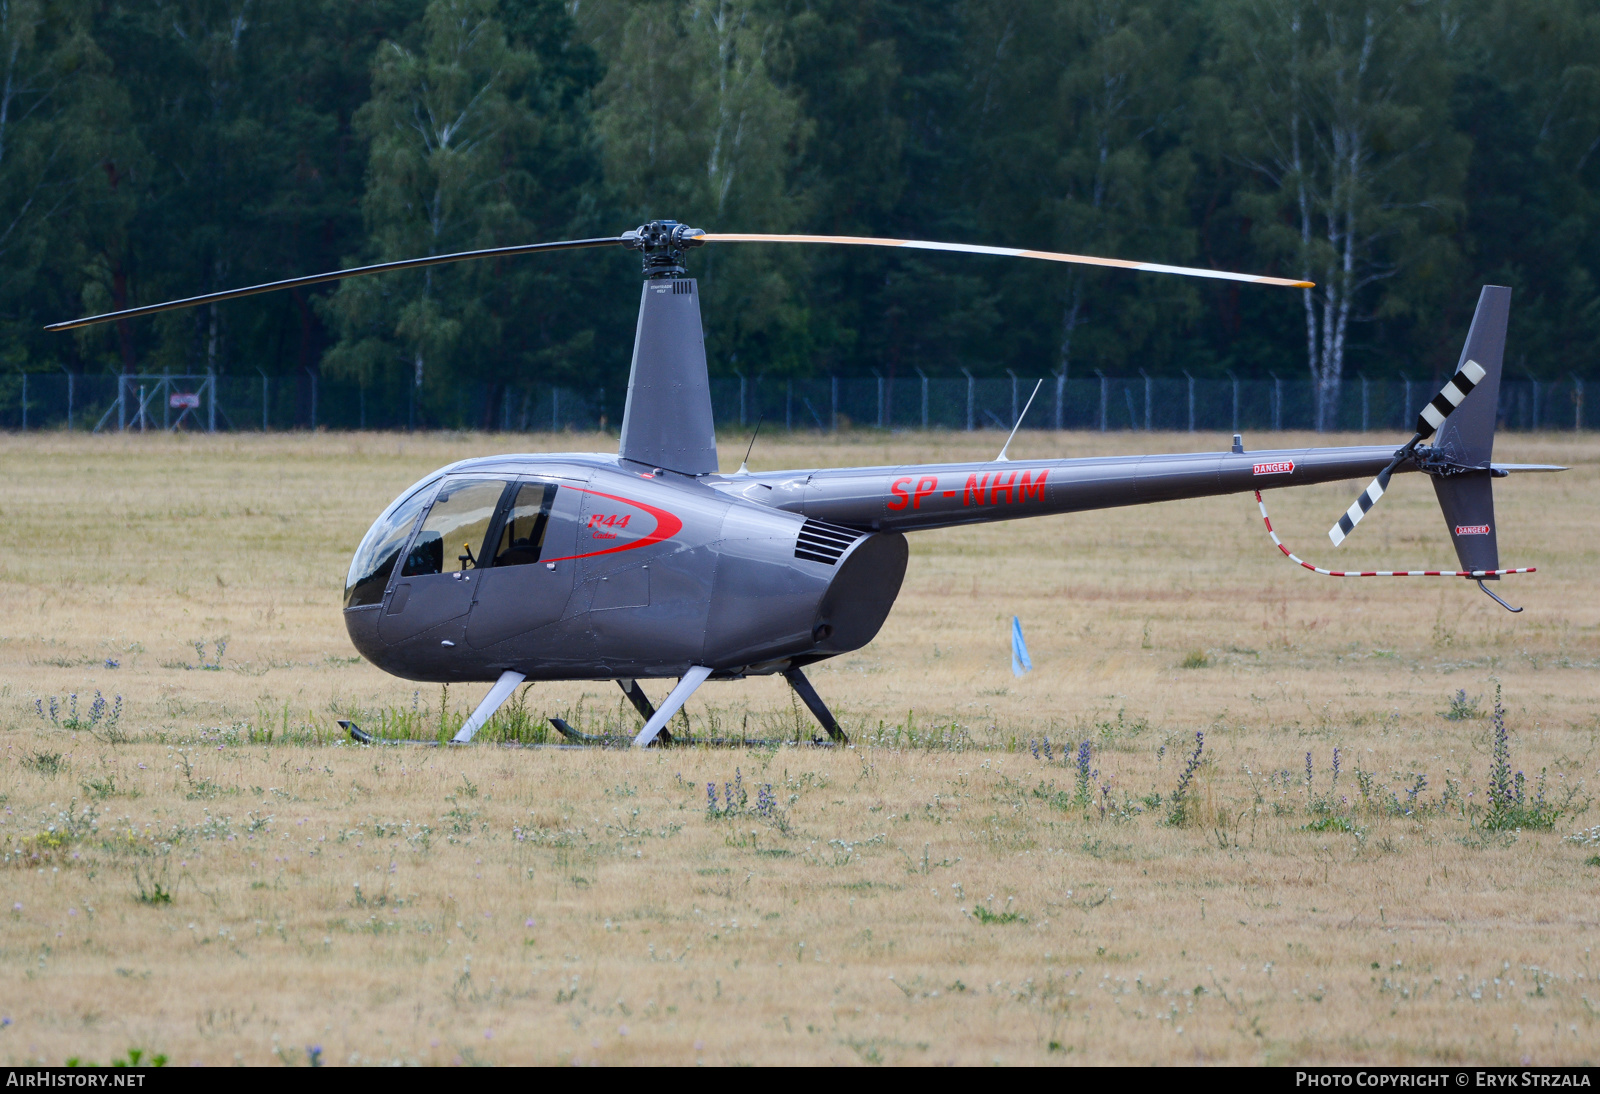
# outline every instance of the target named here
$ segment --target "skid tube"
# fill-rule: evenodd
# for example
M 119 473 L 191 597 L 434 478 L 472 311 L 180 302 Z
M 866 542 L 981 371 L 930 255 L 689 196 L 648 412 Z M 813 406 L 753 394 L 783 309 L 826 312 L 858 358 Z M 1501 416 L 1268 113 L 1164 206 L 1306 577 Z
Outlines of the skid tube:
M 511 749 L 530 749 L 572 750 L 596 748 L 630 748 L 634 742 L 631 737 L 584 734 L 572 728 L 564 719 L 554 717 L 547 720 L 568 743 L 543 743 L 499 742 L 487 746 Z M 653 742 L 651 747 L 680 749 L 690 747 L 762 749 L 794 744 L 817 748 L 835 748 L 835 742 L 815 736 L 809 741 L 801 742 L 786 740 L 743 738 L 675 738 Z M 346 730 L 354 743 L 371 746 L 405 746 L 431 748 L 445 747 L 439 741 L 433 740 L 379 738 L 362 729 L 353 721 L 341 720 L 337 723 Z M 444 742 L 455 747 L 466 747 L 469 743 Z

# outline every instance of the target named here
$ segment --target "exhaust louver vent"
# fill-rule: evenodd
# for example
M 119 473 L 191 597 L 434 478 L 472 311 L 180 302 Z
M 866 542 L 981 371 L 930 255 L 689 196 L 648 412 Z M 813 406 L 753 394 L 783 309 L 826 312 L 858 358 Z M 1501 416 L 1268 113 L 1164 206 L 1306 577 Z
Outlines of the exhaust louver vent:
M 692 293 L 692 283 L 687 280 L 674 280 L 672 291 L 674 295 L 686 295 Z
M 842 555 L 863 533 L 851 529 L 814 520 L 807 520 L 798 535 L 794 553 L 796 558 L 809 560 L 831 565 L 836 564 Z

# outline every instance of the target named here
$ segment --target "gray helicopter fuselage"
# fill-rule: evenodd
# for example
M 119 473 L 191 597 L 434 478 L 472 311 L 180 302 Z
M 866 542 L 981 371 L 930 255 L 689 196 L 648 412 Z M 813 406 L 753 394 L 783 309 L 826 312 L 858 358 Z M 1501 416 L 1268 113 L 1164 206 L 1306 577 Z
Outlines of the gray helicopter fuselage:
M 859 648 L 875 637 L 898 595 L 908 558 L 904 532 L 1362 477 L 1373 474 L 1395 455 L 1392 446 L 786 471 L 754 474 L 681 474 L 598 453 L 509 455 L 463 461 L 433 473 L 394 502 L 369 532 L 352 566 L 345 618 L 352 642 L 373 664 L 403 678 L 425 681 L 490 681 L 511 670 L 531 680 L 675 677 L 700 664 L 722 678 L 778 672 Z
M 877 633 L 898 592 L 908 553 L 903 536 L 852 530 L 832 535 L 822 550 L 796 553 L 806 518 L 745 500 L 698 478 L 650 468 L 631 468 L 613 455 L 529 455 L 468 460 L 431 475 L 386 511 L 363 547 L 415 496 L 478 489 L 487 496 L 496 482 L 506 485 L 497 513 L 471 525 L 478 542 L 466 542 L 444 567 L 421 555 L 431 511 L 425 504 L 409 515 L 412 538 L 392 552 L 382 596 L 345 607 L 346 626 L 357 649 L 380 668 L 408 679 L 451 682 L 495 679 L 509 669 L 534 680 L 681 676 L 690 665 L 710 665 L 719 677 L 771 672 L 861 647 Z M 496 527 L 510 520 L 510 498 L 553 486 L 537 558 L 506 566 L 491 540 L 509 541 Z M 361 561 L 359 554 L 350 587 L 357 588 Z

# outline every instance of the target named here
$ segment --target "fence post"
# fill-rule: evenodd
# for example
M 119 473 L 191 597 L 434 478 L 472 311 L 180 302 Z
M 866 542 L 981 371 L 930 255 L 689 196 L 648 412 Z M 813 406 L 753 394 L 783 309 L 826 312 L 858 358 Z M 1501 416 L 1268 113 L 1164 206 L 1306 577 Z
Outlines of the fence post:
M 164 432 L 170 430 L 171 388 L 169 371 L 164 369 L 161 382 L 157 386 L 157 391 L 163 402 L 163 423 L 162 428 Z
M 559 388 L 552 384 L 552 433 L 559 432 Z
M 1271 407 L 1272 421 L 1272 428 L 1274 432 L 1281 431 L 1281 382 L 1274 372 L 1268 372 L 1274 383 Z
M 1059 432 L 1063 429 L 1064 397 L 1064 386 L 1066 378 L 1066 373 L 1065 369 L 1055 374 L 1056 381 L 1055 388 L 1054 429 Z
M 145 433 L 146 423 L 146 416 L 145 405 L 146 401 L 145 386 L 141 384 L 138 389 L 138 394 L 137 415 L 140 434 Z
M 1099 429 L 1102 433 L 1107 432 L 1108 418 L 1108 381 L 1102 370 L 1097 368 L 1093 370 L 1100 379 L 1100 396 Z
M 1539 393 L 1540 395 L 1538 378 L 1532 378 L 1532 423 L 1531 430 L 1537 432 L 1539 428 L 1539 414 L 1540 406 Z
M 208 367 L 207 374 L 208 378 L 205 385 L 207 389 L 207 433 L 214 433 L 216 426 L 217 395 L 216 376 L 214 371 Z M 313 383 L 313 420 L 315 413 L 315 383 Z
M 258 366 L 257 371 L 261 375 L 262 389 L 262 430 L 264 434 L 268 432 L 269 424 L 268 401 L 269 389 L 269 381 L 266 373 Z
M 1195 432 L 1195 387 L 1194 378 L 1184 369 L 1183 373 L 1187 381 L 1187 395 L 1188 429 L 1190 433 Z
M 28 374 L 23 371 L 21 394 L 22 430 L 26 432 L 27 426 L 27 380 Z
M 929 398 L 929 382 L 927 376 L 919 367 L 914 370 L 919 374 L 921 389 L 921 427 L 925 432 L 928 428 Z
M 830 379 L 830 432 L 837 433 L 839 394 L 838 377 L 834 374 Z
M 1139 373 L 1144 380 L 1144 429 L 1147 433 L 1151 431 L 1152 421 L 1152 383 L 1151 379 L 1144 369 L 1140 368 Z
M 1362 395 L 1362 433 L 1369 431 L 1369 411 L 1370 407 L 1369 396 L 1369 382 L 1363 373 L 1360 374 Z
M 791 377 L 786 382 L 785 407 L 785 427 L 786 431 L 792 431 L 792 394 L 793 382 Z
M 961 371 L 967 378 L 967 397 L 966 430 L 970 432 L 975 429 L 975 381 L 968 368 L 962 367 Z
M 874 368 L 872 371 L 876 381 L 876 397 L 877 401 L 876 422 L 877 427 L 881 429 L 884 425 L 884 378 Z
M 71 431 L 73 427 L 75 384 L 75 375 L 68 369 L 63 366 L 63 370 L 67 377 L 67 431 Z M 1581 394 L 1581 383 L 1579 390 Z
M 1011 378 L 1011 414 L 1010 419 L 1015 424 L 1018 420 L 1018 387 L 1019 381 L 1015 372 L 1008 367 L 1005 371 Z
M 747 378 L 742 372 L 735 370 L 736 374 L 739 378 L 739 423 L 742 429 L 747 423 Z
M 1402 428 L 1407 428 L 1412 419 L 1411 410 L 1411 382 L 1408 376 L 1402 373 L 1402 379 L 1404 384 Z
M 1575 407 L 1574 416 L 1574 429 L 1575 433 L 1581 430 L 1584 387 L 1582 379 L 1573 373 L 1572 377 L 1574 385 L 1574 403 Z M 69 429 L 70 427 L 70 384 L 69 386 Z
M 127 379 L 125 374 L 118 373 L 118 395 L 116 401 L 118 417 L 118 432 L 124 432 L 126 428 L 125 398 Z
M 316 372 L 312 370 L 309 365 L 305 368 L 311 382 L 310 417 L 310 428 L 313 433 L 317 425 L 318 397 L 318 378 Z
M 1232 432 L 1236 434 L 1240 433 L 1239 424 L 1239 380 L 1231 370 L 1225 370 L 1232 383 Z

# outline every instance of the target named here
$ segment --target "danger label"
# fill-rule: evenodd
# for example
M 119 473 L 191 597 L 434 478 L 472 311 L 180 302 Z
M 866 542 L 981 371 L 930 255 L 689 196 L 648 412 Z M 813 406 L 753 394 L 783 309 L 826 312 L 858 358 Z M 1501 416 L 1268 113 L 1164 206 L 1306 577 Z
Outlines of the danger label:
M 1266 462 L 1253 464 L 1253 475 L 1259 476 L 1264 475 L 1287 474 L 1292 473 L 1295 465 L 1293 460 L 1285 461 Z
M 1459 536 L 1468 535 L 1486 535 L 1490 533 L 1491 528 L 1488 524 L 1482 525 L 1459 525 L 1455 527 L 1455 535 Z

